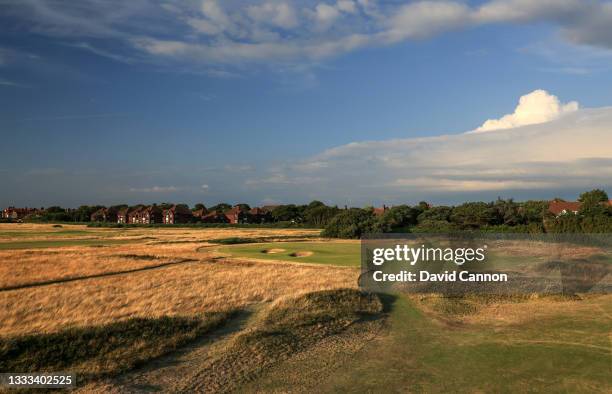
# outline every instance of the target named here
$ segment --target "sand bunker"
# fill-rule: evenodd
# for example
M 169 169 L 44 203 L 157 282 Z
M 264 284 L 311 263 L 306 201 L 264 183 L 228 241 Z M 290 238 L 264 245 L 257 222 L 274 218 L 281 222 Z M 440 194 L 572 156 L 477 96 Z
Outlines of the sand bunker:
M 281 253 L 285 251 L 285 249 L 275 248 L 271 249 L 262 250 L 261 252 L 267 254 L 272 254 Z
M 296 252 L 289 254 L 289 256 L 294 257 L 305 257 L 310 256 L 314 253 L 310 251 L 298 251 L 300 252 Z

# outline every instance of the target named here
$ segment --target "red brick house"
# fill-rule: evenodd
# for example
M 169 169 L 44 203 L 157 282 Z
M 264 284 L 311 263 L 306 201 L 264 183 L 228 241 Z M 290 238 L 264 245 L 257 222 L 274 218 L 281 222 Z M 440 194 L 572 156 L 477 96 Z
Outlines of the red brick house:
M 155 204 L 151 206 L 147 206 L 140 210 L 139 215 L 139 224 L 155 224 L 163 222 L 163 213 L 161 208 Z
M 578 214 L 581 206 L 581 202 L 568 202 L 564 201 L 554 200 L 550 201 L 548 210 L 557 217 L 563 215 L 571 213 L 572 214 Z
M 146 207 L 140 206 L 139 206 L 132 209 L 127 212 L 127 223 L 132 224 L 137 224 L 141 223 L 141 214 L 142 210 Z
M 272 221 L 271 210 L 269 210 L 262 208 L 257 207 L 250 209 L 248 213 L 248 222 L 251 223 L 263 223 Z
M 188 223 L 192 221 L 194 215 L 190 209 L 187 206 L 179 204 L 180 205 L 173 205 L 171 208 L 163 210 L 162 215 L 162 223 L 166 224 Z
M 241 207 L 237 205 L 232 208 L 224 213 L 228 220 L 228 223 L 233 224 L 243 223 L 247 223 L 248 221 L 248 213 L 241 208 Z
M 373 208 L 373 212 L 375 216 L 380 216 L 384 214 L 385 212 L 389 210 L 389 207 L 385 205 L 383 205 L 382 208 Z
M 127 207 L 120 209 L 117 213 L 117 223 L 120 223 L 125 224 L 129 223 L 129 213 L 130 211 L 128 207 Z
M 101 208 L 90 215 L 90 220 L 93 222 L 119 222 L 118 218 L 119 214 L 119 210 L 113 206 L 109 208 Z
M 208 213 L 201 217 L 201 222 L 206 223 L 227 223 L 229 222 L 227 217 L 224 213 L 217 211 L 213 211 Z
M 7 207 L 2 212 L 2 218 L 16 220 L 20 220 L 24 218 L 29 215 L 33 214 L 37 212 L 37 210 L 33 208 L 26 208 L 28 207 L 23 208 Z
M 192 214 L 193 220 L 197 221 L 201 221 L 203 217 L 209 213 L 207 209 L 204 207 L 205 208 L 193 210 L 191 214 Z

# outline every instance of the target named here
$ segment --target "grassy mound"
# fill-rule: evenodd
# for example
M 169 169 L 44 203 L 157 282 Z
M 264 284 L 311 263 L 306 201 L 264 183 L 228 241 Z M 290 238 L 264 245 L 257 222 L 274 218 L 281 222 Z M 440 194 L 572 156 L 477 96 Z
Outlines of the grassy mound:
M 74 371 L 81 381 L 117 374 L 126 371 L 171 351 L 218 327 L 230 317 L 231 313 L 208 313 L 199 318 L 177 317 L 163 317 L 155 319 L 135 318 L 103 326 L 74 328 L 55 333 L 4 338 L 0 338 L 0 371 L 38 372 L 45 371 Z
M 308 349 L 327 337 L 340 333 L 352 325 L 375 318 L 383 311 L 383 306 L 378 296 L 351 289 L 341 289 L 311 293 L 295 298 L 283 300 L 274 304 L 261 315 L 252 328 L 238 335 L 214 357 L 206 367 L 203 379 L 197 386 L 185 387 L 186 391 L 204 389 L 208 391 L 230 390 L 256 378 L 267 368 L 282 361 L 299 352 Z

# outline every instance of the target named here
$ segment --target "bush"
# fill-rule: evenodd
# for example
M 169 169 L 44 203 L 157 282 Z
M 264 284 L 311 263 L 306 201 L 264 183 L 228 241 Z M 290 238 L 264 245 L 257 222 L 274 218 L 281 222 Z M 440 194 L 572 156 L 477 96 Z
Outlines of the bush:
M 322 236 L 338 238 L 359 238 L 364 234 L 374 231 L 375 216 L 371 210 L 366 210 L 355 208 L 347 210 L 343 211 L 331 219 L 329 223 L 322 232 Z

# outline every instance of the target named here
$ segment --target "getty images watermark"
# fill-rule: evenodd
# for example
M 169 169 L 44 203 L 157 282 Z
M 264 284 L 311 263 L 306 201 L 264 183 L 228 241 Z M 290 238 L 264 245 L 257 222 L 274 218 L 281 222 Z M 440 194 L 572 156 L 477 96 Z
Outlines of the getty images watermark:
M 612 283 L 610 272 L 612 257 L 612 237 L 608 234 L 553 235 L 549 234 L 494 234 L 460 233 L 456 234 L 392 234 L 370 235 L 362 238 L 362 271 L 359 282 L 362 288 L 375 291 L 438 293 L 460 294 L 473 293 L 509 294 L 526 293 L 561 293 L 610 292 Z

